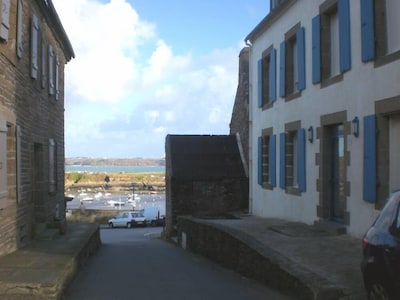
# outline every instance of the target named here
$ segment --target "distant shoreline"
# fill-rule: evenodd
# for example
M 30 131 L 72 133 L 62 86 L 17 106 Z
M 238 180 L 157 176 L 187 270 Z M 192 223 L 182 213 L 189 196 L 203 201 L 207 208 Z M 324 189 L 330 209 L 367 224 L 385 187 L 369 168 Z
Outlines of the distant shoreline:
M 156 159 L 150 158 L 98 158 L 78 157 L 73 158 L 65 158 L 65 166 L 119 166 L 123 166 L 128 167 L 126 166 L 149 167 L 160 167 L 165 166 L 165 159 L 163 158 Z
M 105 165 L 65 165 L 65 173 L 75 172 L 86 173 L 165 173 L 165 166 L 137 166 L 133 165 L 127 166 Z

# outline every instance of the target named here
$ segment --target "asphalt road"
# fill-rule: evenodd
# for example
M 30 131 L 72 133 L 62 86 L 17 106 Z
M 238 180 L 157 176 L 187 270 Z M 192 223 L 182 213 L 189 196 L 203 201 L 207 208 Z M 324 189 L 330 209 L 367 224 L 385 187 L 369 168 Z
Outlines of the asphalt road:
M 158 238 L 161 227 L 148 227 L 146 228 L 122 229 L 101 229 L 102 245 L 97 254 L 91 258 L 66 291 L 66 300 L 93 300 L 158 299 L 196 300 L 201 299 L 228 299 L 232 300 L 247 299 L 255 300 L 260 299 L 288 300 L 292 299 L 220 266 L 200 256 L 195 255 Z

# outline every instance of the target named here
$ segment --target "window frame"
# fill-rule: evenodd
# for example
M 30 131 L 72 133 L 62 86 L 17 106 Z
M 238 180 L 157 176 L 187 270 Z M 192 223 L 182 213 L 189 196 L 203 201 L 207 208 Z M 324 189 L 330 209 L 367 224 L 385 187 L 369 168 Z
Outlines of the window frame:
M 306 191 L 306 158 L 305 143 L 306 145 L 305 136 L 305 129 L 301 127 L 301 121 L 296 121 L 285 124 L 285 132 L 281 133 L 280 138 L 280 187 L 286 191 L 286 193 L 299 196 Z
M 313 34 L 312 38 L 313 66 L 313 84 L 321 83 L 321 89 L 343 80 L 343 74 L 351 69 L 351 44 L 350 11 L 350 4 L 349 0 L 327 0 L 320 5 L 318 15 L 312 19 L 312 28 Z M 338 18 L 339 62 L 339 74 L 332 74 L 331 67 L 331 42 L 330 23 L 332 15 L 337 13 Z
M 280 97 L 284 97 L 287 102 L 301 96 L 301 91 L 305 89 L 306 85 L 305 70 L 305 29 L 299 22 L 286 33 L 283 41 L 280 46 L 280 84 L 279 89 Z
M 259 165 L 258 172 L 258 183 L 263 187 L 261 188 L 272 190 L 276 185 L 276 135 L 273 134 L 273 128 L 262 129 L 262 134 L 259 138 L 259 142 L 258 165 Z
M 376 68 L 400 59 L 400 49 L 392 52 L 389 52 L 387 45 L 388 41 L 388 28 L 386 14 L 386 0 L 361 0 L 361 24 L 362 46 L 362 61 L 365 62 L 373 61 Z
M 258 62 L 257 70 L 258 74 L 258 107 L 264 110 L 271 108 L 276 99 L 276 50 L 272 45 L 263 51 L 261 59 Z

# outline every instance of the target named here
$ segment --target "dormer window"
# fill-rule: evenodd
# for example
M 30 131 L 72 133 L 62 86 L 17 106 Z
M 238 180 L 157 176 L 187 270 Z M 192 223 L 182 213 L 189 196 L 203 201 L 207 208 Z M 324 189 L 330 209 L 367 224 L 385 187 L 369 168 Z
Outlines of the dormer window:
M 285 0 L 271 0 L 270 3 L 270 11 L 271 11 L 277 7 L 283 2 L 285 2 Z

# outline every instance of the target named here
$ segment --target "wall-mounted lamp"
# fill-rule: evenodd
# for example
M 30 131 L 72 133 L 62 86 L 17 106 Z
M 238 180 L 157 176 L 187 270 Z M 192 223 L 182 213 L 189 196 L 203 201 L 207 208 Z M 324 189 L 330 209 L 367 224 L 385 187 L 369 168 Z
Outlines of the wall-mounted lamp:
M 309 142 L 312 143 L 313 143 L 314 135 L 313 128 L 314 127 L 310 126 L 307 131 L 307 137 Z
M 352 120 L 351 125 L 351 131 L 354 136 L 357 137 L 359 136 L 359 121 L 358 117 L 356 117 Z

